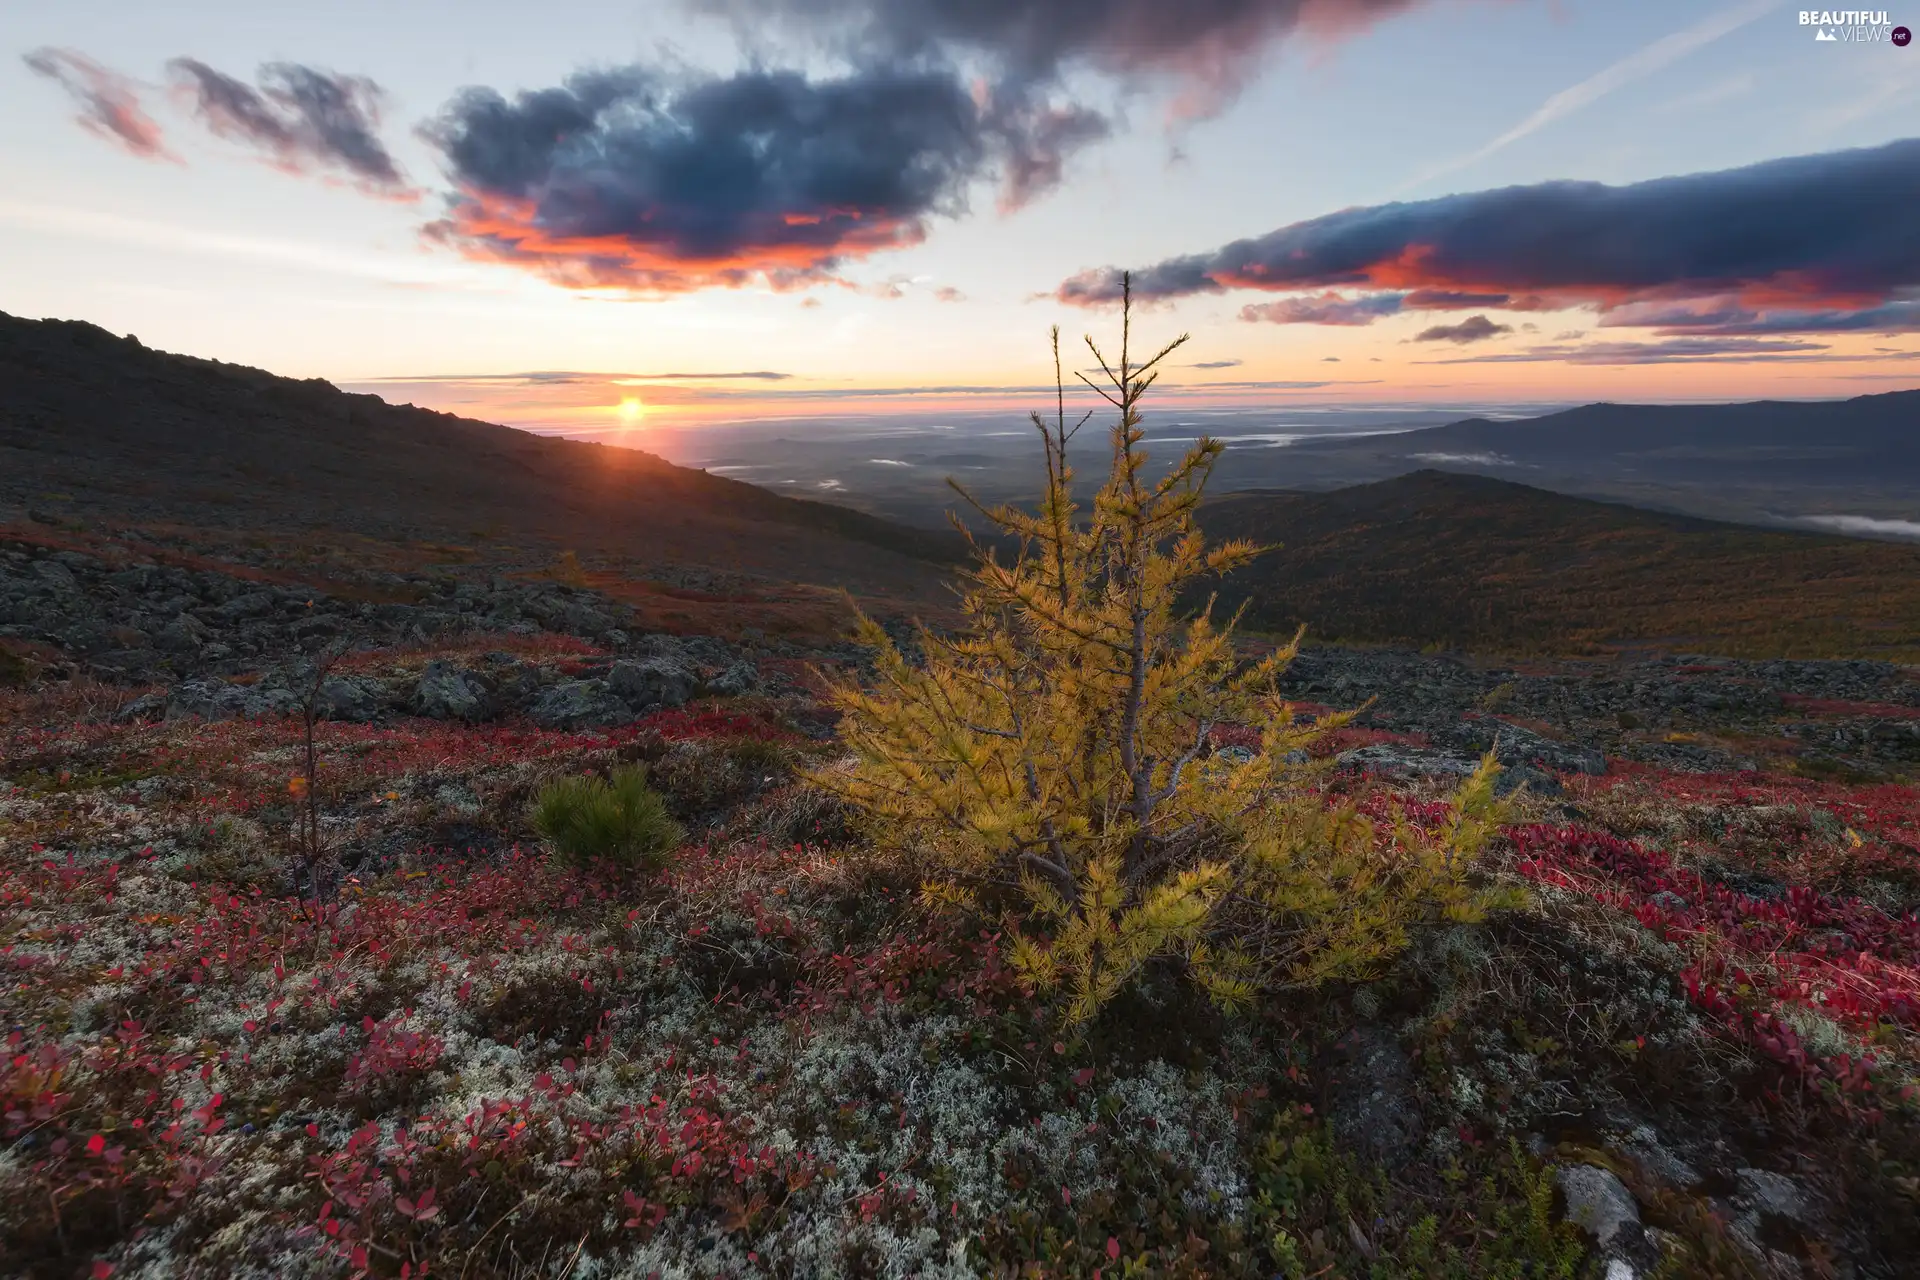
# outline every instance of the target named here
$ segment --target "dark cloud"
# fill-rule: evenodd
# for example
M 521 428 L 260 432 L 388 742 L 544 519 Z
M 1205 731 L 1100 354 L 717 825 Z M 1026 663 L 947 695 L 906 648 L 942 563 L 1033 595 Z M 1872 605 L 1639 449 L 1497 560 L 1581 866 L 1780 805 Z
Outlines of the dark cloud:
M 1189 368 L 1207 370 L 1230 368 L 1240 366 L 1244 361 L 1237 359 L 1225 359 L 1212 361 L 1196 362 L 1183 366 Z
M 1384 293 L 1350 297 L 1330 291 L 1319 294 L 1291 297 L 1263 304 L 1249 304 L 1241 309 L 1240 319 L 1251 322 L 1263 321 L 1280 324 L 1309 324 L 1343 326 L 1365 326 L 1384 316 L 1396 314 L 1401 309 L 1402 298 L 1400 294 Z
M 998 170 L 1013 201 L 1058 176 L 1061 153 L 1094 126 L 1073 117 L 975 95 L 953 72 L 939 69 L 869 69 L 822 81 L 785 71 L 751 70 L 726 78 L 692 74 L 672 76 L 635 66 L 573 75 L 562 86 L 506 97 L 489 88 L 467 88 L 422 132 L 443 154 L 455 192 L 430 235 L 474 257 L 518 264 L 569 285 L 663 292 L 764 281 L 785 288 L 829 277 L 841 262 L 921 242 L 931 217 L 960 215 L 974 181 Z
M 1439 289 L 1417 289 L 1403 295 L 1402 303 L 1405 308 L 1416 310 L 1444 310 L 1485 308 L 1489 307 L 1510 310 L 1540 310 L 1541 299 L 1534 297 L 1518 297 L 1505 293 L 1492 293 Z
M 1461 357 L 1423 363 L 1502 363 L 1557 362 L 1593 365 L 1629 365 L 1678 363 L 1762 362 L 1834 359 L 1823 354 L 1828 348 L 1817 342 L 1776 339 L 1698 337 L 1649 342 L 1612 342 L 1573 346 L 1551 344 L 1527 348 L 1521 351 Z
M 1336 356 L 1323 357 L 1323 362 L 1341 362 L 1341 358 Z
M 972 56 L 989 64 L 1004 83 L 1052 82 L 1069 66 L 1082 65 L 1126 77 L 1155 75 L 1175 77 L 1185 88 L 1177 108 L 1187 115 L 1205 114 L 1229 100 L 1257 59 L 1275 44 L 1293 35 L 1339 37 L 1417 5 L 1417 0 L 1078 0 L 690 0 L 696 8 L 730 15 L 755 32 L 771 18 L 819 38 L 830 47 L 856 58 Z
M 276 166 L 293 173 L 333 170 L 346 173 L 366 189 L 389 195 L 408 194 L 406 181 L 377 133 L 384 92 L 369 78 L 337 74 L 293 63 L 270 63 L 259 69 L 258 88 L 225 74 L 196 59 L 182 57 L 168 63 L 179 87 L 212 133 L 263 151 Z
M 1762 326 L 1784 312 L 1834 329 L 1870 312 L 1877 318 L 1859 324 L 1906 324 L 1910 311 L 1892 305 L 1920 285 L 1920 138 L 1875 147 L 1770 161 L 1738 169 L 1661 179 L 1616 187 L 1590 182 L 1552 182 L 1337 212 L 1200 254 L 1170 259 L 1133 273 L 1136 300 L 1243 289 L 1287 292 L 1344 288 L 1405 291 L 1399 301 L 1502 294 L 1509 309 L 1586 306 L 1606 311 L 1630 305 L 1708 298 L 1729 300 L 1753 318 L 1726 322 Z M 1120 271 L 1109 268 L 1082 273 L 1059 286 L 1060 300 L 1081 305 L 1105 305 L 1118 299 Z
M 1423 330 L 1416 335 L 1413 340 L 1419 342 L 1445 341 L 1457 344 L 1466 344 L 1485 340 L 1513 332 L 1512 326 L 1492 322 L 1484 313 L 1452 325 L 1436 325 Z
M 1704 334 L 1751 335 L 1810 333 L 1872 333 L 1885 334 L 1920 332 L 1920 301 L 1898 300 L 1857 310 L 1763 309 L 1736 305 L 1629 307 L 1616 309 L 1601 320 L 1602 327 L 1644 327 L 1656 329 L 1663 337 Z
M 140 157 L 175 159 L 166 147 L 160 126 L 144 112 L 138 83 L 76 52 L 68 49 L 40 48 L 23 55 L 24 63 L 36 73 L 60 83 L 80 109 L 76 118 L 82 127 Z

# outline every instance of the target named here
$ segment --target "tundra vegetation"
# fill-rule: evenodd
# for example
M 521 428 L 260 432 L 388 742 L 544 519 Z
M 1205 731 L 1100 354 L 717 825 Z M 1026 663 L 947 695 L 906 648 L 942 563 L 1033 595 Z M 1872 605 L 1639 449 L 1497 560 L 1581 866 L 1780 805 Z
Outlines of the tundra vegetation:
M 1470 714 L 1515 764 L 1446 756 L 1419 735 L 1283 695 L 1298 645 L 1245 636 L 1190 602 L 1257 549 L 1202 541 L 1193 520 L 1216 450 L 1203 441 L 1157 480 L 1140 455 L 1140 404 L 1168 347 L 1136 363 L 1126 329 L 1100 388 L 1114 410 L 1106 482 L 1085 511 L 1070 502 L 1064 394 L 1038 426 L 1048 475 L 1038 505 L 985 512 L 1005 535 L 964 577 L 963 627 L 913 631 L 862 619 L 860 662 L 687 672 L 552 633 L 382 640 L 290 681 L 133 691 L 26 654 L 0 691 L 0 940 L 7 1046 L 0 1072 L 0 1259 L 19 1276 L 603 1277 L 784 1276 L 1429 1277 L 1903 1275 L 1920 1231 L 1920 800 L 1903 765 L 1866 775 L 1806 766 L 1808 738 L 1740 741 L 1753 768 L 1722 768 L 1698 733 L 1670 729 L 1633 760 L 1577 750 L 1511 714 L 1527 675 L 1489 689 Z M 1920 703 L 1888 675 L 1879 703 L 1792 706 L 1808 724 L 1904 725 Z M 53 581 L 46 554 L 19 549 L 6 571 Z M 617 711 L 618 689 L 675 705 Z

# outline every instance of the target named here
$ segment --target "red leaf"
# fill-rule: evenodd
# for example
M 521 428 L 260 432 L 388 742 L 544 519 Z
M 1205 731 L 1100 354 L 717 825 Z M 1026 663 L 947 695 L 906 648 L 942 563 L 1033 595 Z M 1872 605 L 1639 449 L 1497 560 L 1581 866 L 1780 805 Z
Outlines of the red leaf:
M 1120 1254 L 1120 1246 L 1116 1237 L 1110 1236 L 1106 1246 L 1106 1252 L 1109 1259 L 1117 1261 Z
M 104 1137 L 99 1134 L 95 1134 L 86 1142 L 86 1149 L 88 1153 L 97 1157 L 103 1154 L 106 1144 Z

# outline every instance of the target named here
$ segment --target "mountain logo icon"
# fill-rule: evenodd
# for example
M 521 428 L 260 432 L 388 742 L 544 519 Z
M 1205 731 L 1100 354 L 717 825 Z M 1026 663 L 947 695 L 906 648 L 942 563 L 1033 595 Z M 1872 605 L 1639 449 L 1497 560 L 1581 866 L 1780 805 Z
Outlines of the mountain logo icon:
M 1833 42 L 1837 41 L 1837 36 L 1830 30 L 1822 28 L 1817 32 L 1815 38 L 1816 42 Z

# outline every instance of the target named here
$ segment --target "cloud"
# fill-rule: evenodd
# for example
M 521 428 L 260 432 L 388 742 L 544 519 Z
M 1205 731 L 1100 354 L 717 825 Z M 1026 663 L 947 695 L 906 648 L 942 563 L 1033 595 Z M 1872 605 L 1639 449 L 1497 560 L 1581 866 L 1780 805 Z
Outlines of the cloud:
M 1188 368 L 1210 370 L 1237 367 L 1245 363 L 1239 359 L 1225 359 L 1210 361 L 1196 362 L 1183 366 Z
M 361 380 L 364 385 L 391 383 L 462 385 L 467 384 L 510 384 L 526 386 L 593 385 L 631 385 L 657 381 L 748 381 L 777 382 L 791 380 L 795 375 L 778 371 L 751 370 L 747 371 L 640 373 L 611 373 L 564 371 L 534 371 L 509 373 L 384 377 Z
M 1779 339 L 1702 337 L 1669 339 L 1664 341 L 1594 343 L 1583 346 L 1549 344 L 1527 348 L 1521 351 L 1452 358 L 1422 363 L 1503 363 L 1558 362 L 1587 365 L 1633 365 L 1683 363 L 1766 362 L 1815 358 L 1824 360 L 1825 345 L 1815 342 Z
M 1411 459 L 1442 464 L 1515 467 L 1523 465 L 1512 459 L 1498 453 L 1484 452 L 1452 453 L 1448 452 L 1422 452 L 1409 455 Z
M 958 288 L 950 285 L 937 287 L 932 294 L 937 301 L 955 303 L 965 301 L 966 295 Z
M 1323 357 L 1323 362 L 1341 362 L 1341 358 L 1336 356 Z
M 1797 518 L 1799 522 L 1845 534 L 1871 536 L 1889 536 L 1905 538 L 1920 538 L 1920 522 L 1896 519 L 1885 519 L 1852 515 L 1811 515 Z
M 138 83 L 75 51 L 47 47 L 24 54 L 22 59 L 31 70 L 60 84 L 80 108 L 76 119 L 83 128 L 141 158 L 178 160 L 166 147 L 160 126 L 143 110 Z
M 1248 304 L 1241 309 L 1240 319 L 1250 322 L 1264 321 L 1279 324 L 1311 324 L 1341 326 L 1367 326 L 1382 316 L 1395 314 L 1401 309 L 1402 295 L 1388 293 L 1351 297 L 1329 291 L 1317 295 L 1292 297 L 1264 304 Z
M 1182 119 L 1210 114 L 1229 102 L 1267 49 L 1294 36 L 1328 40 L 1354 33 L 1419 4 L 1422 0 L 1194 0 L 1174 5 L 1161 0 L 692 0 L 697 8 L 733 17 L 745 31 L 760 32 L 771 18 L 814 38 L 829 49 L 857 61 L 972 58 L 984 63 L 1002 88 L 1051 84 L 1076 66 L 1131 80 L 1168 78 L 1181 86 L 1173 111 Z
M 276 167 L 300 175 L 318 170 L 344 172 L 363 188 L 383 195 L 409 195 L 408 185 L 377 132 L 385 93 L 369 78 L 332 73 L 293 63 L 269 63 L 259 69 L 257 88 L 192 58 L 182 57 L 168 63 L 180 90 L 212 133 L 263 152 Z
M 1441 289 L 1416 289 L 1402 296 L 1402 305 L 1409 309 L 1467 309 L 1485 307 L 1518 310 L 1538 309 L 1538 298 L 1516 298 L 1507 293 L 1493 292 L 1477 292 Z
M 1513 332 L 1512 326 L 1495 323 L 1482 313 L 1454 325 L 1436 325 L 1423 330 L 1416 335 L 1413 340 L 1419 342 L 1445 341 L 1457 344 L 1470 344 Z
M 1748 335 L 1807 333 L 1869 333 L 1888 334 L 1920 332 L 1920 301 L 1902 300 L 1857 310 L 1754 309 L 1723 300 L 1700 305 L 1667 306 L 1658 304 L 1621 307 L 1600 320 L 1602 327 L 1632 326 L 1654 328 L 1664 336 L 1705 334 Z
M 1774 160 L 1740 168 L 1612 186 L 1589 182 L 1552 182 L 1339 211 L 1206 252 L 1169 259 L 1133 273 L 1134 297 L 1148 300 L 1240 289 L 1295 293 L 1296 297 L 1250 309 L 1269 319 L 1311 313 L 1341 289 L 1392 290 L 1401 309 L 1418 293 L 1432 300 L 1496 293 L 1527 310 L 1589 307 L 1608 312 L 1637 305 L 1707 300 L 1743 311 L 1718 323 L 1767 326 L 1790 314 L 1794 324 L 1904 331 L 1913 316 L 1908 295 L 1920 287 L 1920 237 L 1913 233 L 1913 210 L 1920 207 L 1920 138 L 1875 147 Z M 1055 293 L 1061 301 L 1094 307 L 1118 300 L 1121 272 L 1107 267 L 1067 279 Z M 1384 300 L 1373 304 L 1384 315 L 1394 309 Z
M 661 293 L 759 283 L 791 288 L 829 278 L 842 262 L 920 243 L 932 217 L 962 215 L 973 181 L 999 171 L 1011 201 L 1058 177 L 1061 154 L 1095 126 L 1021 103 L 1008 104 L 975 93 L 948 69 L 870 68 L 819 81 L 791 71 L 748 70 L 727 78 L 631 66 L 576 74 L 557 87 L 505 97 L 491 88 L 466 88 L 422 132 L 442 153 L 455 190 L 429 235 L 472 257 L 516 264 L 571 286 Z

